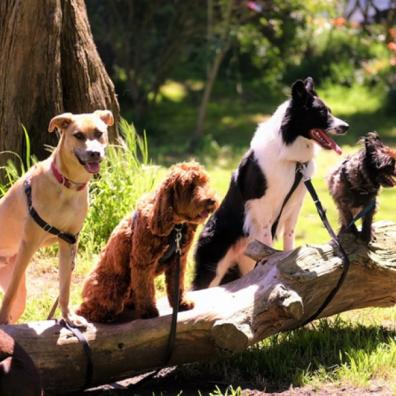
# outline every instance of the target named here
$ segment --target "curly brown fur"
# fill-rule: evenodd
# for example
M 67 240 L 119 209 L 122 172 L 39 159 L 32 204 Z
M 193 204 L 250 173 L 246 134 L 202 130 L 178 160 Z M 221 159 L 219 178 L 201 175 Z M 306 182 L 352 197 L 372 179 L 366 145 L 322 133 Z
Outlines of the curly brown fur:
M 354 216 L 369 204 L 372 200 L 376 200 L 380 187 L 393 187 L 396 183 L 394 178 L 396 175 L 396 151 L 383 144 L 376 132 L 371 132 L 361 140 L 364 142 L 364 148 L 358 152 L 346 158 L 341 165 L 330 174 L 328 181 L 329 189 L 339 211 L 341 226 L 340 233 L 349 231 L 359 236 L 358 228 L 353 224 L 348 230 L 348 226 L 351 222 Z M 372 232 L 371 227 L 375 211 L 375 207 L 364 216 L 362 220 L 362 229 L 360 236 L 364 241 L 369 242 L 372 236 Z
M 187 310 L 193 308 L 193 302 L 187 299 L 184 290 L 184 277 L 186 266 L 187 254 L 192 243 L 196 229 L 217 206 L 217 201 L 214 194 L 209 187 L 207 175 L 199 164 L 194 162 L 176 164 L 171 168 L 168 176 L 161 184 L 155 193 L 145 197 L 139 202 L 133 215 L 129 215 L 123 219 L 114 231 L 102 253 L 98 264 L 86 281 L 82 292 L 83 302 L 77 311 L 89 320 L 97 322 L 106 322 L 114 320 L 128 307 L 135 307 L 136 318 L 149 318 L 159 316 L 156 308 L 154 278 L 164 272 L 168 299 L 172 306 L 174 293 L 173 276 L 176 266 L 176 258 L 174 254 L 165 262 L 161 263 L 160 260 L 169 249 L 170 236 L 176 224 L 184 224 L 181 250 L 179 287 L 180 291 L 179 310 Z

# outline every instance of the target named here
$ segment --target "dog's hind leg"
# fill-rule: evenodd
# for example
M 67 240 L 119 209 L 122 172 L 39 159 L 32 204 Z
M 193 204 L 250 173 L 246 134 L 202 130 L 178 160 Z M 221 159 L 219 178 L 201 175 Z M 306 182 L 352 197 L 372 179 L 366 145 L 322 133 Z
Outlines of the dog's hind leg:
M 38 249 L 42 241 L 44 232 L 37 231 L 37 225 L 31 220 L 26 224 L 24 232 L 25 237 L 21 243 L 15 261 L 14 270 L 3 300 L 0 312 L 0 324 L 14 323 L 17 318 L 11 317 L 12 308 L 16 300 L 17 294 L 20 289 L 19 288 L 24 281 L 24 275 L 27 267 L 33 255 Z
M 26 302 L 26 294 L 27 296 L 26 287 L 26 280 L 24 273 L 21 280 L 15 296 L 15 301 L 11 308 L 10 315 L 12 319 L 12 323 L 15 323 L 20 317 L 23 313 L 25 308 Z M 3 291 L 7 291 L 11 280 L 14 269 L 15 264 L 16 256 L 12 257 L 4 258 L 3 259 L 5 266 L 0 266 L 0 287 Z

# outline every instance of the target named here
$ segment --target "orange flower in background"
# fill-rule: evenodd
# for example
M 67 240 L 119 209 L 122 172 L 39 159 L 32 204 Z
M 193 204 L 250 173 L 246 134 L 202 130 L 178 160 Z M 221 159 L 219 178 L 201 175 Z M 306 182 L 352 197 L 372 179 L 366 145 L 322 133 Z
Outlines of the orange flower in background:
M 396 39 L 396 29 L 394 28 L 390 28 L 388 31 L 389 35 L 394 39 Z
M 338 17 L 334 19 L 330 22 L 335 26 L 345 26 L 346 24 L 346 19 L 343 17 Z
M 394 57 L 393 56 L 390 60 L 390 64 L 393 66 L 396 66 L 396 58 Z
M 387 45 L 388 49 L 392 51 L 396 51 L 396 43 L 394 42 L 389 42 Z

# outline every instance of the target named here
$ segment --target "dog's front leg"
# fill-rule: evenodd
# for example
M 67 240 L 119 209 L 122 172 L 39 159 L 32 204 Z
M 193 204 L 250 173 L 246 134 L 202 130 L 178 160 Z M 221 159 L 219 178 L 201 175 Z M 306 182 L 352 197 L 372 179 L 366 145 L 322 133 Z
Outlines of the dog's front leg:
M 273 244 L 272 231 L 271 229 L 272 225 L 270 221 L 267 221 L 262 228 L 262 231 L 256 234 L 259 236 L 257 239 L 264 244 L 268 246 L 272 246 Z
M 72 273 L 75 263 L 75 259 L 77 251 L 77 244 L 72 245 L 62 240 L 59 240 L 59 304 L 61 311 L 62 317 L 69 325 L 77 327 L 86 327 L 88 323 L 82 316 L 70 312 L 69 307 L 70 290 Z
M 139 318 L 146 319 L 159 316 L 159 312 L 156 306 L 155 295 L 155 287 L 154 283 L 155 271 L 155 259 L 152 257 L 133 257 L 133 254 L 131 260 L 132 265 L 131 272 L 131 287 L 134 293 L 136 317 Z
M 300 207 L 291 214 L 289 218 L 285 221 L 284 225 L 283 236 L 283 248 L 285 251 L 289 251 L 293 249 L 294 248 L 295 236 L 295 228 L 297 221 L 298 215 L 300 211 L 301 205 L 300 206 Z
M 362 240 L 368 243 L 371 241 L 373 233 L 372 230 L 372 226 L 373 218 L 375 213 L 375 209 L 373 209 L 363 217 L 362 223 L 362 227 L 361 236 Z

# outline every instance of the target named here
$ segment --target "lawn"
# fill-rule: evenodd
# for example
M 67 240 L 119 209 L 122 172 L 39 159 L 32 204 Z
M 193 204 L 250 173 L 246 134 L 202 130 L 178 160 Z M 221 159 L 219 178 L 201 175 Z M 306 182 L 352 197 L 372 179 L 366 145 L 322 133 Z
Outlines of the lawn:
M 220 196 L 225 195 L 231 174 L 248 144 L 258 122 L 267 118 L 285 97 L 281 92 L 273 97 L 262 95 L 240 98 L 224 93 L 224 89 L 217 89 L 209 109 L 206 129 L 208 133 L 200 150 L 192 156 L 186 150 L 194 126 L 196 102 L 189 96 L 197 85 L 190 81 L 189 90 L 184 85 L 173 81 L 168 83 L 163 89 L 151 117 L 152 128 L 147 130 L 152 161 L 147 153 L 145 142 L 135 139 L 131 129 L 124 125 L 129 137 L 126 149 L 109 151 L 110 159 L 104 167 L 101 178 L 93 183 L 93 201 L 82 237 L 82 245 L 73 281 L 72 300 L 74 305 L 79 303 L 82 280 L 96 261 L 99 249 L 108 234 L 121 217 L 132 210 L 138 196 L 147 191 L 153 190 L 170 163 L 194 157 L 206 165 L 213 186 Z M 289 388 L 308 385 L 314 390 L 329 385 L 354 386 L 369 389 L 372 385 L 386 386 L 389 392 L 396 391 L 393 385 L 396 378 L 396 348 L 394 327 L 396 318 L 396 308 L 383 309 L 367 309 L 343 314 L 331 319 L 318 321 L 304 328 L 269 338 L 245 352 L 215 363 L 190 365 L 178 369 L 176 375 L 181 384 L 197 382 L 197 391 L 201 380 L 210 382 L 214 394 L 222 394 L 229 383 L 233 385 L 228 394 L 241 394 L 237 387 L 275 391 L 281 391 Z M 348 135 L 337 139 L 345 154 L 353 152 L 359 148 L 356 143 L 361 135 L 371 130 L 377 130 L 387 143 L 396 145 L 396 117 L 382 111 L 383 92 L 358 86 L 352 89 L 327 87 L 318 91 L 332 109 L 335 115 L 349 122 L 352 127 Z M 21 322 L 44 319 L 57 293 L 57 261 L 54 248 L 38 253 L 29 269 L 30 284 L 28 305 Z M 297 228 L 296 245 L 327 242 L 329 238 L 318 217 L 313 204 L 307 195 Z M 322 151 L 317 157 L 317 169 L 313 182 L 327 210 L 331 223 L 336 227 L 338 215 L 328 194 L 325 179 L 329 171 L 341 159 L 335 153 Z M 382 190 L 377 218 L 396 221 L 393 207 L 396 197 L 396 189 Z M 157 285 L 163 295 L 163 282 L 159 279 Z M 191 279 L 192 262 L 190 258 L 188 279 Z M 143 165 L 135 161 L 138 155 L 143 161 Z M 222 390 L 216 391 L 216 383 Z

